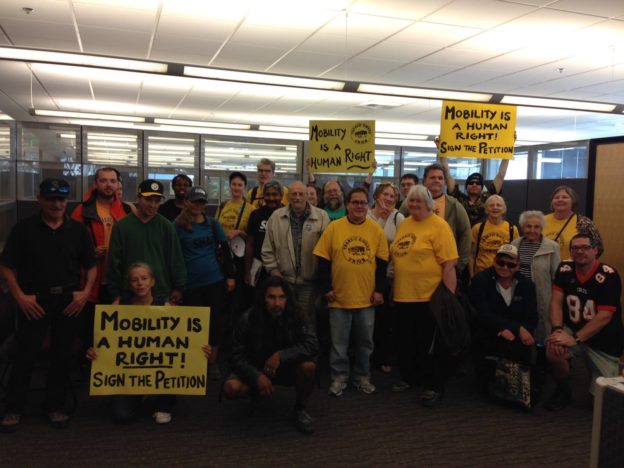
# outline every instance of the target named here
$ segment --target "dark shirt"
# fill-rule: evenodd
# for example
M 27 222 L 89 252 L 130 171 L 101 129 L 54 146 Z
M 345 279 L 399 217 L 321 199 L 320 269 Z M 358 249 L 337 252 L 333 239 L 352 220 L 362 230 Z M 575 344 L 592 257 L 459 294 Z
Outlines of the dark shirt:
M 493 183 L 489 182 L 474 203 L 471 203 L 468 195 L 460 190 L 459 185 L 455 183 L 455 189 L 449 195 L 457 199 L 465 209 L 469 218 L 471 227 L 485 220 L 486 216 L 485 209 L 485 201 L 492 195 L 496 194 L 500 195 L 500 192 L 497 192 Z
M 96 264 L 94 247 L 87 230 L 83 224 L 66 217 L 60 227 L 53 229 L 43 221 L 39 214 L 18 222 L 12 229 L 0 259 L 0 264 L 15 271 L 18 283 L 25 293 L 31 293 L 58 286 L 79 288 L 81 280 L 81 268 L 89 269 Z
M 308 327 L 295 315 L 295 311 L 287 309 L 284 313 L 277 318 L 272 318 L 266 310 L 254 306 L 243 313 L 234 331 L 233 338 L 231 360 L 231 367 L 238 377 L 253 388 L 257 388 L 257 380 L 266 359 L 276 352 L 280 353 L 280 367 L 285 367 L 316 358 L 318 351 L 318 343 L 316 337 Z
M 624 327 L 622 323 L 622 317 L 620 300 L 621 292 L 621 280 L 617 271 L 612 267 L 597 261 L 587 277 L 582 277 L 576 270 L 576 264 L 572 261 L 563 261 L 558 267 L 553 283 L 553 290 L 559 291 L 564 295 L 562 305 L 564 322 L 572 331 L 577 332 L 595 318 L 597 313 L 602 310 L 612 313 L 610 321 L 606 324 L 595 334 L 585 342 L 586 345 L 611 355 L 619 357 L 623 353 L 624 337 Z
M 171 199 L 160 205 L 158 212 L 167 219 L 171 221 L 175 220 L 182 210 L 182 208 L 178 208 L 175 204 L 176 199 Z
M 266 229 L 267 221 L 275 210 L 265 205 L 251 212 L 248 223 L 247 234 L 253 236 L 253 256 L 259 260 L 261 260 L 261 251 L 266 233 Z
M 506 329 L 510 330 L 515 336 L 519 336 L 519 328 L 522 326 L 533 335 L 538 319 L 536 293 L 535 287 L 533 283 L 519 274 L 514 275 L 517 282 L 510 305 L 508 306 L 496 287 L 496 272 L 492 266 L 476 275 L 471 282 L 470 293 L 470 299 L 478 314 L 478 319 L 481 325 L 494 334 Z

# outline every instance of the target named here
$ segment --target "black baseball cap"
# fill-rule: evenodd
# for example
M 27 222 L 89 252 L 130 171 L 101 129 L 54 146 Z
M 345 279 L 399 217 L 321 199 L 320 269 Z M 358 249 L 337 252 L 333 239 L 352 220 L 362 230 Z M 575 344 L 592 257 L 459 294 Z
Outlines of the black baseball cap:
M 466 186 L 468 186 L 470 182 L 475 181 L 481 186 L 483 186 L 483 177 L 481 173 L 476 172 L 471 174 L 470 174 L 466 180 Z
M 144 197 L 157 196 L 164 197 L 164 188 L 163 184 L 156 180 L 152 179 L 146 179 L 140 183 L 138 190 L 138 194 Z
M 68 182 L 62 179 L 51 178 L 47 178 L 42 181 L 39 186 L 39 195 L 43 197 L 50 198 L 59 198 L 68 199 L 70 192 L 70 188 Z
M 194 186 L 196 187 L 193 187 L 187 192 L 186 196 L 186 200 L 193 202 L 193 201 L 202 200 L 207 202 L 208 198 L 207 196 L 207 192 L 203 188 L 199 186 Z

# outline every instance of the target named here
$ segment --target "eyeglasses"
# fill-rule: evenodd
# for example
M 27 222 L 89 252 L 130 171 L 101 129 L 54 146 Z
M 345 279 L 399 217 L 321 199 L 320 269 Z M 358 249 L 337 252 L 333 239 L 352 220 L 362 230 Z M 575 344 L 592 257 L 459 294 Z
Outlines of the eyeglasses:
M 592 249 L 594 247 L 591 245 L 579 245 L 575 246 L 571 246 L 570 248 L 570 252 L 579 252 L 581 251 L 586 252 Z
M 356 200 L 348 202 L 353 205 L 360 206 L 364 206 L 368 205 L 368 202 L 363 200 L 361 201 Z
M 496 259 L 495 263 L 502 268 L 505 268 L 512 269 L 516 268 L 518 264 L 515 262 L 508 262 L 501 259 Z

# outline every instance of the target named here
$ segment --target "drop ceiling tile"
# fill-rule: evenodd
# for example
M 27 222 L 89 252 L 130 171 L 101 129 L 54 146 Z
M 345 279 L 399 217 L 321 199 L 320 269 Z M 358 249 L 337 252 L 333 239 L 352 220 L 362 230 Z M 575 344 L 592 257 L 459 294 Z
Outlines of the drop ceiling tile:
M 346 59 L 344 56 L 329 54 L 323 54 L 301 51 L 294 51 L 288 54 L 273 67 L 269 70 L 273 73 L 316 77 L 326 70 L 339 64 Z
M 140 32 L 151 34 L 155 24 L 157 9 L 157 3 L 155 2 L 151 5 L 147 4 L 145 7 L 129 2 L 123 7 L 113 6 L 109 4 L 89 3 L 85 3 L 78 0 L 73 2 L 77 22 L 80 32 L 85 27 L 94 27 L 115 30 L 120 30 Z
M 417 63 L 415 64 L 411 64 L 396 70 L 390 72 L 384 76 L 384 83 L 411 86 L 420 86 L 441 75 L 454 71 L 457 67 L 449 66 L 443 66 Z
M 374 59 L 379 58 L 383 59 L 403 61 L 405 63 L 410 63 L 432 54 L 437 51 L 441 50 L 438 45 L 422 43 L 409 42 L 405 42 L 390 38 L 376 45 L 370 49 L 366 51 L 360 56 Z
M 401 19 L 378 16 L 364 15 L 351 13 L 347 15 L 341 15 L 325 26 L 322 30 L 323 33 L 343 36 L 347 40 L 373 39 L 374 41 L 378 41 L 398 32 L 412 24 L 413 21 Z
M 590 1 L 584 0 L 560 0 L 550 5 L 546 8 L 552 9 L 604 17 L 610 18 L 624 15 L 624 3 L 619 1 L 607 0 L 594 0 Z
M 356 40 L 345 40 L 344 35 L 318 32 L 304 42 L 304 43 L 297 47 L 296 51 L 309 52 L 322 54 L 333 53 L 342 55 L 351 56 L 361 53 L 378 42 L 378 41 L 372 38 L 364 38 Z
M 462 26 L 468 24 L 474 27 L 488 29 L 495 27 L 516 18 L 529 13 L 535 10 L 535 6 L 524 5 L 502 2 L 495 0 L 455 0 L 455 1 L 441 8 L 427 17 L 426 21 L 444 24 Z
M 357 13 L 380 16 L 401 18 L 413 20 L 418 20 L 434 12 L 450 2 L 447 0 L 421 0 L 415 1 L 395 0 L 385 0 L 381 2 L 377 0 L 359 0 L 349 7 L 352 12 Z
M 196 39 L 202 41 L 222 41 L 235 31 L 238 21 L 222 19 L 215 17 L 196 16 L 168 11 L 167 6 L 171 4 L 167 2 L 162 12 L 156 33 L 156 38 L 160 35 L 167 36 L 177 36 L 185 39 L 186 43 L 190 43 Z
M 284 54 L 288 50 L 285 48 L 275 48 L 263 47 L 252 44 L 239 44 L 228 43 L 223 48 L 212 64 L 214 67 L 234 68 L 257 71 L 263 71 Z
M 148 50 L 150 38 L 150 34 L 144 32 L 107 29 L 96 27 L 82 27 L 81 34 L 83 46 L 86 53 L 90 53 L 138 58 L 146 58 Z
M 397 61 L 374 59 L 370 58 L 356 57 L 334 69 L 323 77 L 352 81 L 357 81 L 376 82 L 386 73 L 399 67 L 403 64 Z
M 465 48 L 460 45 L 456 45 L 429 55 L 418 62 L 435 65 L 450 66 L 454 66 L 457 68 L 462 68 L 485 61 L 492 58 L 492 54 L 488 51 L 481 50 L 477 49 Z
M 495 28 L 498 31 L 503 31 L 515 34 L 524 35 L 527 40 L 535 44 L 561 39 L 560 35 L 569 34 L 582 28 L 601 22 L 599 18 L 585 15 L 545 9 L 540 9 L 517 19 L 500 25 Z
M 482 32 L 482 29 L 466 26 L 459 26 L 445 25 L 429 22 L 421 21 L 409 27 L 393 36 L 393 39 L 398 41 L 419 44 L 425 44 L 437 46 L 441 48 L 447 47 L 457 42 L 465 40 Z
M 40 22 L 24 20 L 2 19 L 0 23 L 11 41 L 17 46 L 74 51 L 79 51 L 74 29 L 71 25 L 67 24 L 48 22 Z
M 5 20 L 19 20 L 30 21 L 34 23 L 45 22 L 72 24 L 71 12 L 67 0 L 30 0 L 26 2 L 22 0 L 3 0 L 0 4 L 0 15 L 3 25 Z M 30 14 L 26 14 L 21 8 L 27 7 L 34 8 Z
M 152 49 L 151 60 L 172 62 L 177 63 L 207 66 L 214 55 L 222 45 L 222 41 L 215 41 L 200 39 L 191 40 L 185 37 L 158 34 L 155 38 Z

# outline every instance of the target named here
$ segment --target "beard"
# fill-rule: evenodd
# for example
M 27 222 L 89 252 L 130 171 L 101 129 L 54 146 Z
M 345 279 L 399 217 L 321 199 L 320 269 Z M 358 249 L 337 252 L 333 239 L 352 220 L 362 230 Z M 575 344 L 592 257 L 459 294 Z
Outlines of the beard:
M 343 206 L 343 203 L 341 199 L 328 199 L 330 200 L 325 200 L 325 206 L 330 209 L 330 210 L 335 211 L 339 209 Z

